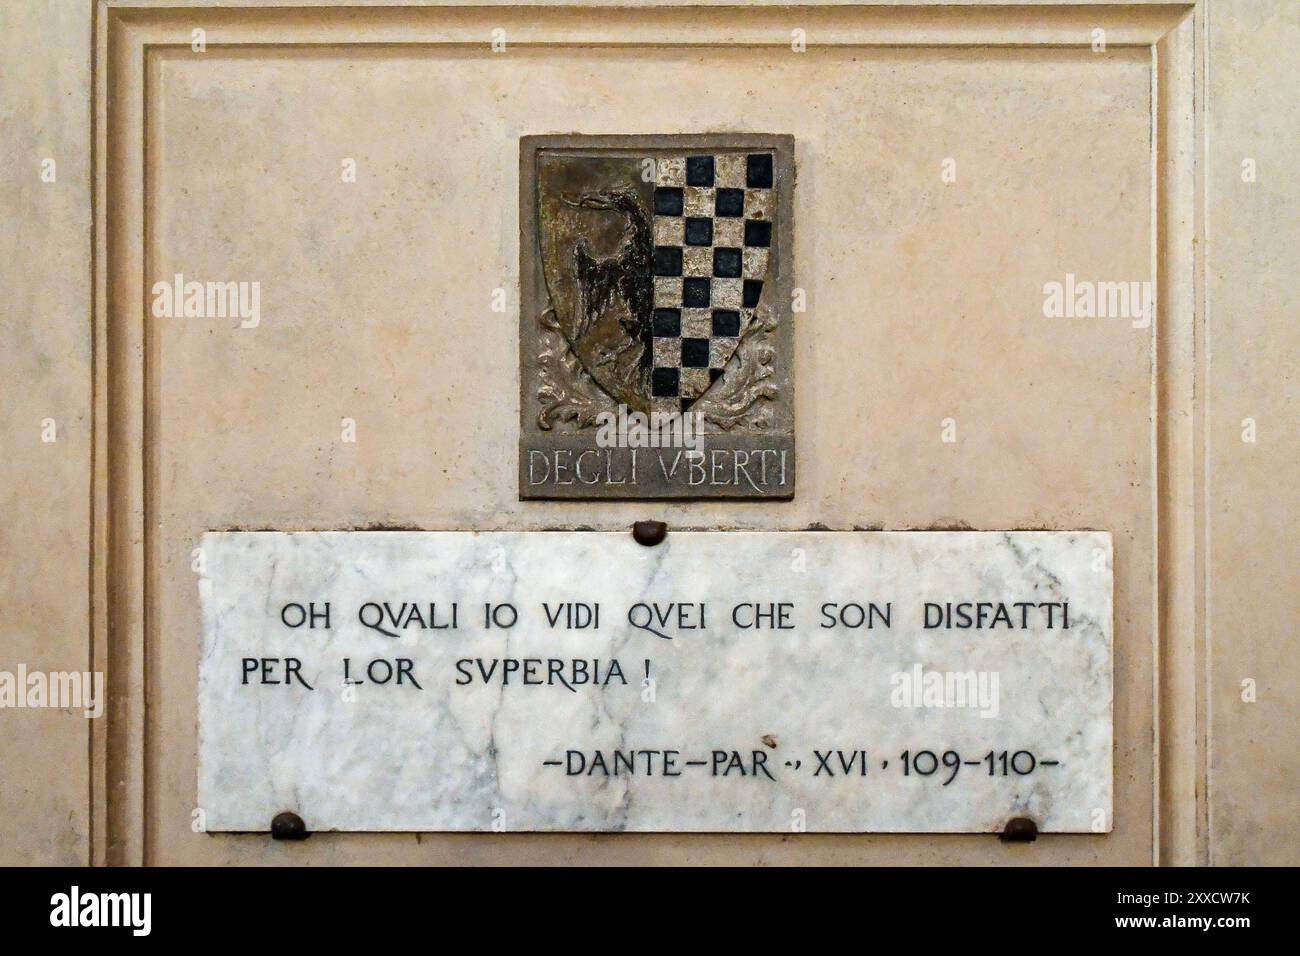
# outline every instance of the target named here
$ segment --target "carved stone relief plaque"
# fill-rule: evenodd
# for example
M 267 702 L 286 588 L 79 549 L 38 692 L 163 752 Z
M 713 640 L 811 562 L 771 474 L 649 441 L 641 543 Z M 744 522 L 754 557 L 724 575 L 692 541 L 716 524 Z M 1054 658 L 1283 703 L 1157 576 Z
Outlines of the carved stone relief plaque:
M 793 139 L 788 136 L 739 134 L 670 136 L 525 136 L 521 146 L 521 423 L 519 486 L 522 498 L 789 498 L 793 493 L 795 471 L 792 396 L 792 277 Z

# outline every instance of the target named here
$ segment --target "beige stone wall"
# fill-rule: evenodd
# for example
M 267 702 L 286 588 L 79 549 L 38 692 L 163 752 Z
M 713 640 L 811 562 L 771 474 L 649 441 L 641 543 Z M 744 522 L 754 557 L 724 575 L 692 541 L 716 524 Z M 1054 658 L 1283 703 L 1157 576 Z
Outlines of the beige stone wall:
M 89 665 L 89 586 L 91 403 L 91 6 L 88 2 L 18 3 L 0 5 L 0 670 L 85 671 Z M 0 711 L 0 864 L 85 864 L 90 852 L 89 722 L 72 710 L 8 709 Z M 54 182 L 42 181 L 43 161 L 54 160 Z M 55 441 L 43 442 L 47 419 L 53 421 Z
M 223 9 L 161 14 L 100 5 L 98 42 L 92 42 L 89 2 L 55 0 L 0 8 L 4 310 L 0 668 L 83 669 L 90 657 L 111 667 L 115 706 L 91 735 L 83 718 L 58 712 L 0 712 L 0 763 L 24 769 L 0 782 L 0 862 L 926 862 L 1006 863 L 1295 862 L 1295 667 L 1286 660 L 1288 604 L 1295 595 L 1294 312 L 1295 183 L 1286 176 L 1297 10 L 1288 0 L 1212 0 L 1187 20 L 1177 4 L 1021 10 L 754 11 L 740 26 L 721 13 L 519 11 L 372 12 L 347 20 L 311 12 L 272 18 Z M 989 837 L 853 837 L 328 835 L 299 846 L 193 833 L 198 610 L 189 555 L 203 529 L 223 527 L 617 528 L 651 515 L 677 525 L 768 528 L 839 527 L 1104 528 L 1116 536 L 1116 829 L 1109 837 L 1062 836 L 1011 848 Z M 515 495 L 517 318 L 489 311 L 492 288 L 515 290 L 517 137 L 527 133 L 659 131 L 731 129 L 762 87 L 764 130 L 796 135 L 796 275 L 812 306 L 796 331 L 799 486 L 791 504 L 522 504 Z M 1172 281 L 1156 329 L 1042 318 L 1041 285 L 1064 275 Z M 173 273 L 262 281 L 264 323 L 254 331 L 216 320 L 144 321 L 143 288 Z M 91 115 L 102 178 L 97 233 L 91 237 Z M 667 40 L 686 29 L 718 46 L 686 53 Z M 493 25 L 506 27 L 511 53 L 485 49 Z M 792 25 L 809 31 L 807 54 L 784 48 Z M 43 156 L 61 157 L 57 185 L 38 179 Z M 99 404 L 92 516 L 92 381 Z M 195 25 L 209 30 L 206 54 L 184 48 Z M 92 49 L 107 100 L 92 109 Z M 358 182 L 339 183 L 341 158 L 358 159 Z M 1259 703 L 1240 703 L 1243 677 L 1259 680 Z M 358 443 L 339 442 L 340 418 L 357 421 Z M 1107 28 L 1108 52 L 1087 49 L 1095 25 Z M 1258 160 L 1258 182 L 1240 183 L 1243 156 Z M 59 422 L 59 442 L 40 442 L 42 418 Z M 1243 417 L 1258 421 L 1259 442 L 1240 442 Z M 940 442 L 943 419 L 956 419 L 958 443 Z M 940 182 L 941 162 L 956 159 L 958 182 Z M 1178 217 L 1153 216 L 1153 190 Z M 383 50 L 355 45 L 363 35 L 391 40 Z M 305 39 L 337 41 L 328 50 L 294 48 Z M 1196 553 L 1183 574 L 1176 545 Z M 1186 152 L 1151 150 L 1165 136 Z
M 1300 838 L 1297 834 L 1297 786 L 1300 782 L 1300 668 L 1295 651 L 1294 605 L 1300 590 L 1300 491 L 1300 454 L 1295 433 L 1300 415 L 1300 382 L 1297 377 L 1297 317 L 1300 307 L 1294 279 L 1300 267 L 1300 190 L 1295 173 L 1295 144 L 1300 141 L 1295 52 L 1300 46 L 1300 4 L 1281 2 L 1213 3 L 1209 20 L 1210 72 L 1206 167 L 1207 219 L 1207 443 L 1206 558 L 1208 570 L 1209 807 L 1210 861 L 1219 865 L 1300 865 Z M 1242 700 L 1245 680 L 1257 683 L 1257 702 Z M 1243 182 L 1244 161 L 1254 160 L 1256 181 Z M 1252 419 L 1258 440 L 1242 440 Z

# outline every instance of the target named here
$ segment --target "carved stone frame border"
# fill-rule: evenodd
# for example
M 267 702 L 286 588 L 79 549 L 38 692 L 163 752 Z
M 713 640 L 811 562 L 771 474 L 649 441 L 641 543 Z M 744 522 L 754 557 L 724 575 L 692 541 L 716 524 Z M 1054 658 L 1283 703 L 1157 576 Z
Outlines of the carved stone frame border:
M 1207 859 L 1204 574 L 1204 370 L 1196 363 L 1204 338 L 1204 190 L 1199 152 L 1204 142 L 1204 0 L 1057 5 L 1027 1 L 1017 5 L 755 5 L 720 28 L 703 19 L 719 9 L 647 0 L 640 7 L 594 0 L 568 6 L 479 6 L 412 0 L 405 6 L 379 6 L 380 0 L 264 0 L 259 8 L 244 0 L 96 0 L 94 11 L 94 379 L 92 460 L 91 649 L 93 668 L 108 675 L 107 719 L 87 722 L 91 783 L 91 862 L 98 864 L 147 864 L 148 779 L 160 771 L 147 739 L 149 660 L 157 639 L 150 609 L 156 570 L 151 533 L 156 452 L 150 443 L 157 400 L 156 343 L 147 325 L 146 262 L 150 214 L 146 178 L 151 148 L 146 98 L 156 75 L 156 51 L 189 47 L 191 28 L 202 25 L 209 47 L 482 45 L 503 24 L 515 46 L 788 46 L 791 26 L 806 28 L 811 44 L 901 47 L 1089 48 L 1094 29 L 1105 29 L 1108 46 L 1149 50 L 1152 66 L 1152 267 L 1157 289 L 1150 398 L 1155 567 L 1150 584 L 1155 609 L 1153 710 L 1155 777 L 1152 862 L 1196 864 Z

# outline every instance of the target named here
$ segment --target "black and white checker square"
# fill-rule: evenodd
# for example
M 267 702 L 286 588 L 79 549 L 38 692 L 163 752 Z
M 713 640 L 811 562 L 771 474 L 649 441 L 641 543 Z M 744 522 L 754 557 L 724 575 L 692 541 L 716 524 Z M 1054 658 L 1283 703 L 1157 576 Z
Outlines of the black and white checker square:
M 736 152 L 661 158 L 657 164 L 654 197 L 654 314 L 651 359 L 651 398 L 656 410 L 685 410 L 722 374 L 758 305 L 766 277 L 773 230 L 773 154 Z

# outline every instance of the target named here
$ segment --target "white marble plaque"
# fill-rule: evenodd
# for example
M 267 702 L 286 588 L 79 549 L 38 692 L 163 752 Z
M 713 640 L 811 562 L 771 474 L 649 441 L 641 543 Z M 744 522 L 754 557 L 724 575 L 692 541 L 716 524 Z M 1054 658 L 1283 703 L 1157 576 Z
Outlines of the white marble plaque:
M 259 831 L 280 811 L 296 811 L 310 830 L 989 832 L 1027 816 L 1044 832 L 1109 832 L 1112 821 L 1112 586 L 1110 534 L 1101 532 L 671 532 L 658 547 L 642 547 L 626 532 L 212 532 L 203 541 L 198 804 L 211 831 Z

